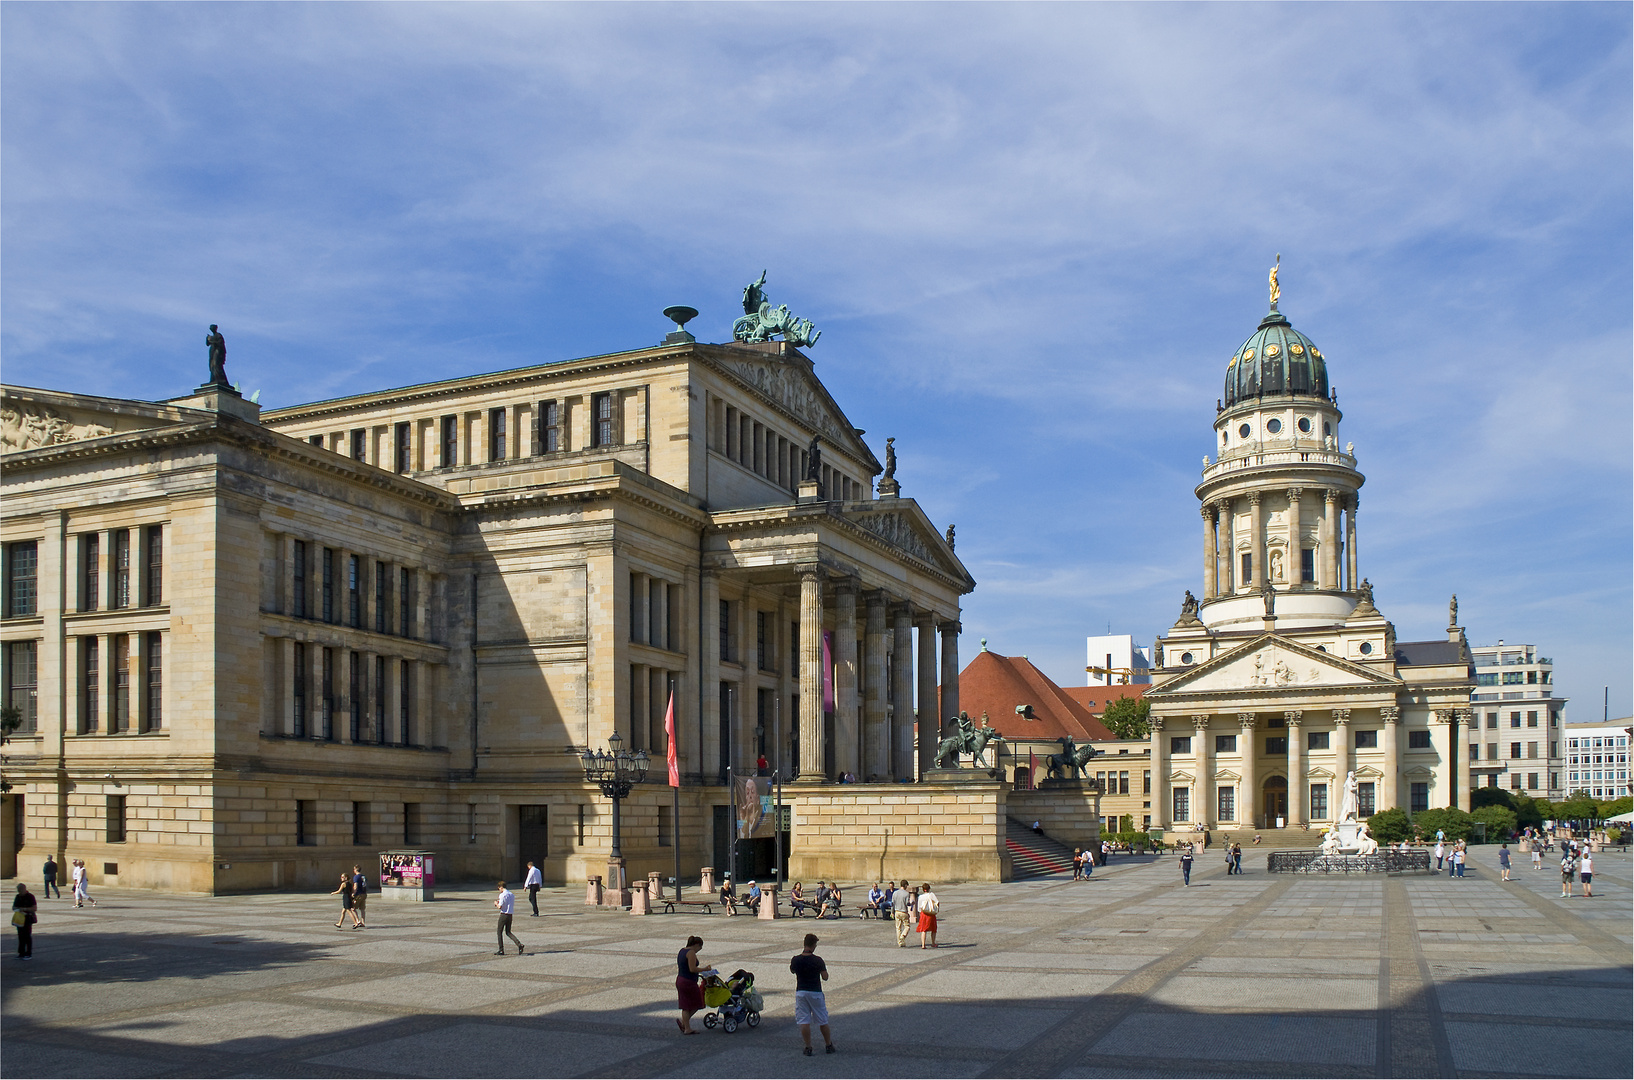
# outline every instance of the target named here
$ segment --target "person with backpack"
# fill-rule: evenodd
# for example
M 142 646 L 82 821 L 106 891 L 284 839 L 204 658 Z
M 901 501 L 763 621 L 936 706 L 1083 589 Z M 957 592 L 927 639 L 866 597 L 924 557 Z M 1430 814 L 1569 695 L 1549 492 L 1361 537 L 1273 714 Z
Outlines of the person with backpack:
M 352 878 L 353 908 L 355 923 L 355 929 L 364 929 L 366 922 L 366 905 L 369 889 L 367 879 L 359 865 L 354 865 Z
M 1560 863 L 1562 878 L 1562 898 L 1568 898 L 1572 896 L 1573 879 L 1578 867 L 1578 861 L 1570 847 L 1565 847 Z

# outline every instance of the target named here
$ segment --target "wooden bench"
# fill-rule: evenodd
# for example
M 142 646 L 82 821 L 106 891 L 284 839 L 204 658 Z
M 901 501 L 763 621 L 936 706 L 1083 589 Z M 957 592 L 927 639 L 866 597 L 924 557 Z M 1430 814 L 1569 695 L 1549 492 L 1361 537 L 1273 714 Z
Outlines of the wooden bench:
M 712 908 L 720 905 L 720 901 L 711 899 L 693 900 L 676 900 L 674 898 L 662 900 L 664 914 L 673 914 L 677 907 L 703 907 L 705 915 L 712 914 Z
M 865 904 L 859 907 L 859 914 L 865 918 L 870 918 L 883 917 L 882 911 L 877 907 L 871 904 Z

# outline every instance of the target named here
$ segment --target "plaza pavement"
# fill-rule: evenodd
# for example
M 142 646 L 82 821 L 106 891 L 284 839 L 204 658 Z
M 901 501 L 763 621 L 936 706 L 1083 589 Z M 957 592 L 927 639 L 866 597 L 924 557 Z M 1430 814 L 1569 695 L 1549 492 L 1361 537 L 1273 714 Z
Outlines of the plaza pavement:
M 75 910 L 69 900 L 43 902 L 33 962 L 19 963 L 9 940 L 1 967 L 0 1075 L 7 1077 L 322 1076 L 504 1077 L 997 1076 L 1631 1076 L 1631 856 L 1597 856 L 1595 899 L 1559 900 L 1559 870 L 1533 871 L 1517 852 L 1514 883 L 1499 882 L 1494 847 L 1475 848 L 1466 880 L 1421 876 L 1324 880 L 1266 874 L 1257 852 L 1231 877 L 1213 851 L 1200 859 L 1191 888 L 1182 888 L 1173 858 L 1116 860 L 1082 884 L 1062 879 L 943 887 L 943 949 L 895 949 L 889 922 L 679 915 L 640 917 L 582 906 L 583 888 L 545 890 L 545 916 L 531 919 L 520 896 L 516 928 L 529 953 L 495 958 L 491 891 L 460 887 L 425 905 L 372 901 L 367 931 L 335 931 L 336 898 L 279 894 L 210 898 L 99 891 L 100 907 Z M 755 971 L 767 1006 L 761 1028 L 683 1038 L 675 1028 L 674 957 L 689 932 L 704 936 L 706 961 Z M 808 930 L 821 934 L 838 1055 L 799 1056 L 787 962 Z

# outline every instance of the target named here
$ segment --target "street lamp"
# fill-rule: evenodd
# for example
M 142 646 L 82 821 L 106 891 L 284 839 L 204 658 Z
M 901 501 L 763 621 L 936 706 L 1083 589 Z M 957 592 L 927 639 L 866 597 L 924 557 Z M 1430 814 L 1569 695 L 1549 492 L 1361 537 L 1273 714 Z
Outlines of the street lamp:
M 625 866 L 620 844 L 620 801 L 629 795 L 634 785 L 644 781 L 649 765 L 647 750 L 631 752 L 624 749 L 622 737 L 616 731 L 609 737 L 607 750 L 586 750 L 580 755 L 586 780 L 599 786 L 603 794 L 612 801 L 613 811 L 612 849 L 607 866 L 607 888 L 615 893 L 614 903 L 621 906 L 629 902 Z

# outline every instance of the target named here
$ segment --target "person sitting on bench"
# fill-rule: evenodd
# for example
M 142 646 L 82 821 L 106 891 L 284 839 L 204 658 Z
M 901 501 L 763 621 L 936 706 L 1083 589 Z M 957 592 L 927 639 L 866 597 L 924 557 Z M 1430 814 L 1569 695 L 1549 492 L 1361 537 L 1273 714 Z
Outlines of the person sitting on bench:
M 842 916 L 843 894 L 836 882 L 827 892 L 826 897 L 820 905 L 819 918 L 838 918 Z
M 871 913 L 876 914 L 880 912 L 882 903 L 884 899 L 884 894 L 878 882 L 869 891 L 866 903 L 859 909 L 859 913 L 866 917 Z
M 719 897 L 721 905 L 729 916 L 736 914 L 736 897 L 730 874 L 724 876 L 719 892 Z
M 793 883 L 789 899 L 795 916 L 803 917 L 805 908 L 810 905 L 810 901 L 803 895 L 801 882 L 797 881 Z
M 749 883 L 749 891 L 746 897 L 746 904 L 750 913 L 758 915 L 763 894 L 756 881 L 752 880 Z

